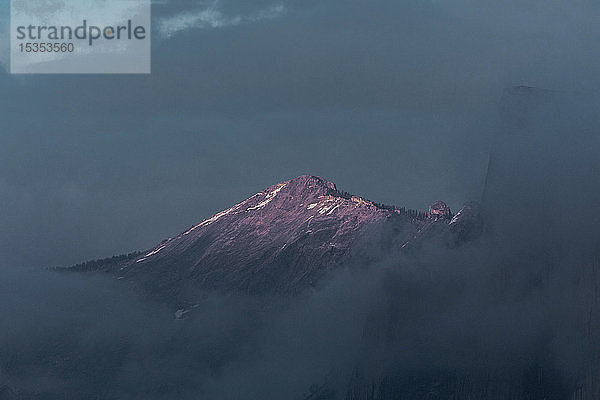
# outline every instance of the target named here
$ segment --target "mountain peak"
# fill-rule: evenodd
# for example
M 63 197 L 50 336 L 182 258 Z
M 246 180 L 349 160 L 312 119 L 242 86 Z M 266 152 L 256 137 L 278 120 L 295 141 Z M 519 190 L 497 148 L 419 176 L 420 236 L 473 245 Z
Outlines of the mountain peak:
M 323 178 L 315 175 L 311 175 L 305 174 L 306 175 L 301 175 L 287 181 L 291 184 L 306 184 L 310 186 L 319 186 L 328 187 L 329 189 L 336 190 L 336 184 Z
M 459 213 L 450 227 L 450 210 L 444 202 L 436 202 L 429 210 L 429 218 L 419 212 L 378 204 L 361 197 L 338 190 L 333 182 L 314 175 L 304 175 L 270 186 L 247 199 L 196 224 L 180 234 L 162 241 L 151 249 L 122 258 L 106 260 L 90 264 L 95 269 L 114 273 L 118 278 L 137 282 L 156 295 L 172 298 L 188 287 L 256 292 L 289 291 L 308 286 L 328 270 L 352 259 L 365 240 L 381 240 L 376 232 L 388 232 L 389 236 L 378 245 L 385 247 L 400 245 L 402 249 L 415 248 L 433 234 L 450 230 L 461 233 L 464 222 L 474 220 L 467 211 Z M 77 269 L 88 270 L 88 265 L 84 264 Z
M 306 195 L 334 195 L 338 193 L 336 186 L 333 182 L 328 181 L 318 176 L 310 175 L 302 175 L 292 179 L 272 186 L 266 189 L 266 191 L 271 191 L 280 188 L 297 196 Z

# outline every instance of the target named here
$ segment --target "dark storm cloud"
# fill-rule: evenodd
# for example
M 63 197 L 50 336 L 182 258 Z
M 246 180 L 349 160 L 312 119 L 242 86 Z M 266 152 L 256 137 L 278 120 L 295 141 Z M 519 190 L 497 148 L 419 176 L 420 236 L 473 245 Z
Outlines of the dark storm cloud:
M 477 199 L 481 191 L 498 99 L 506 87 L 521 82 L 562 90 L 594 90 L 597 85 L 597 25 L 592 21 L 598 10 L 594 4 L 515 2 L 504 8 L 491 3 L 377 2 L 201 2 L 158 2 L 153 9 L 155 21 L 213 7 L 229 18 L 254 15 L 276 3 L 286 10 L 278 17 L 215 29 L 189 29 L 170 39 L 154 38 L 152 76 L 12 76 L 2 73 L 0 154 L 3 162 L 0 171 L 1 264 L 36 266 L 67 263 L 150 246 L 155 242 L 275 182 L 304 173 L 322 174 L 342 188 L 379 201 L 423 209 L 434 200 L 445 199 L 455 210 L 464 200 Z

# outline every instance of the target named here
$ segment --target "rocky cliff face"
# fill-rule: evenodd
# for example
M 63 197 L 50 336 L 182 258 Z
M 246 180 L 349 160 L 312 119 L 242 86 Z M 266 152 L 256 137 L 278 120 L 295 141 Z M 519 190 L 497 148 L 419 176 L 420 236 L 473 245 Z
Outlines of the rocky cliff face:
M 390 206 L 384 206 L 362 198 L 339 191 L 333 183 L 319 177 L 306 175 L 268 187 L 251 197 L 192 226 L 177 236 L 169 238 L 146 251 L 128 256 L 81 264 L 73 269 L 107 271 L 122 279 L 141 284 L 145 289 L 160 297 L 175 298 L 182 295 L 187 289 L 209 289 L 241 291 L 255 293 L 290 292 L 309 286 L 330 269 L 361 257 L 360 250 L 363 246 L 377 247 L 375 254 L 397 248 L 408 251 L 418 249 L 422 241 L 433 236 L 443 236 L 447 242 L 457 242 L 454 232 L 463 226 L 463 216 L 469 215 L 469 222 L 473 217 L 473 212 L 460 211 L 453 219 L 447 205 L 439 201 L 431 206 L 427 214 Z

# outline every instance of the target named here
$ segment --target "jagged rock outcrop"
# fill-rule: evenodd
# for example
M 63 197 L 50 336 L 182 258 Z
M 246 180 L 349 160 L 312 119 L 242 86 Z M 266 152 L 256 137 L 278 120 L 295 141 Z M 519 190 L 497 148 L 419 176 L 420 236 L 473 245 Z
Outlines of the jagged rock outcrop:
M 431 205 L 428 210 L 428 217 L 436 220 L 441 219 L 447 219 L 451 218 L 451 211 L 449 207 L 442 201 L 437 201 Z

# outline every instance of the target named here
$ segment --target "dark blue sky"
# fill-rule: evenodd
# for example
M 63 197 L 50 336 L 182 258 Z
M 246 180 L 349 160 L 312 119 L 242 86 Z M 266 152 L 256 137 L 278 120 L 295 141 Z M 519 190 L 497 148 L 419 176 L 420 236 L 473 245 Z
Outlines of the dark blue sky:
M 5 70 L 8 59 L 8 1 L 1 0 L 0 23 L 3 27 L 0 78 L 0 265 L 37 266 L 64 264 L 150 247 L 158 241 L 277 182 L 309 172 L 336 182 L 339 188 L 380 202 L 423 209 L 438 198 L 447 201 L 453 209 L 481 194 L 491 138 L 498 125 L 498 103 L 506 87 L 523 84 L 570 92 L 594 92 L 598 88 L 600 7 L 589 1 L 541 1 L 525 0 L 504 2 L 438 1 L 159 1 L 153 7 L 153 72 L 150 76 L 102 75 L 70 76 L 11 76 Z

